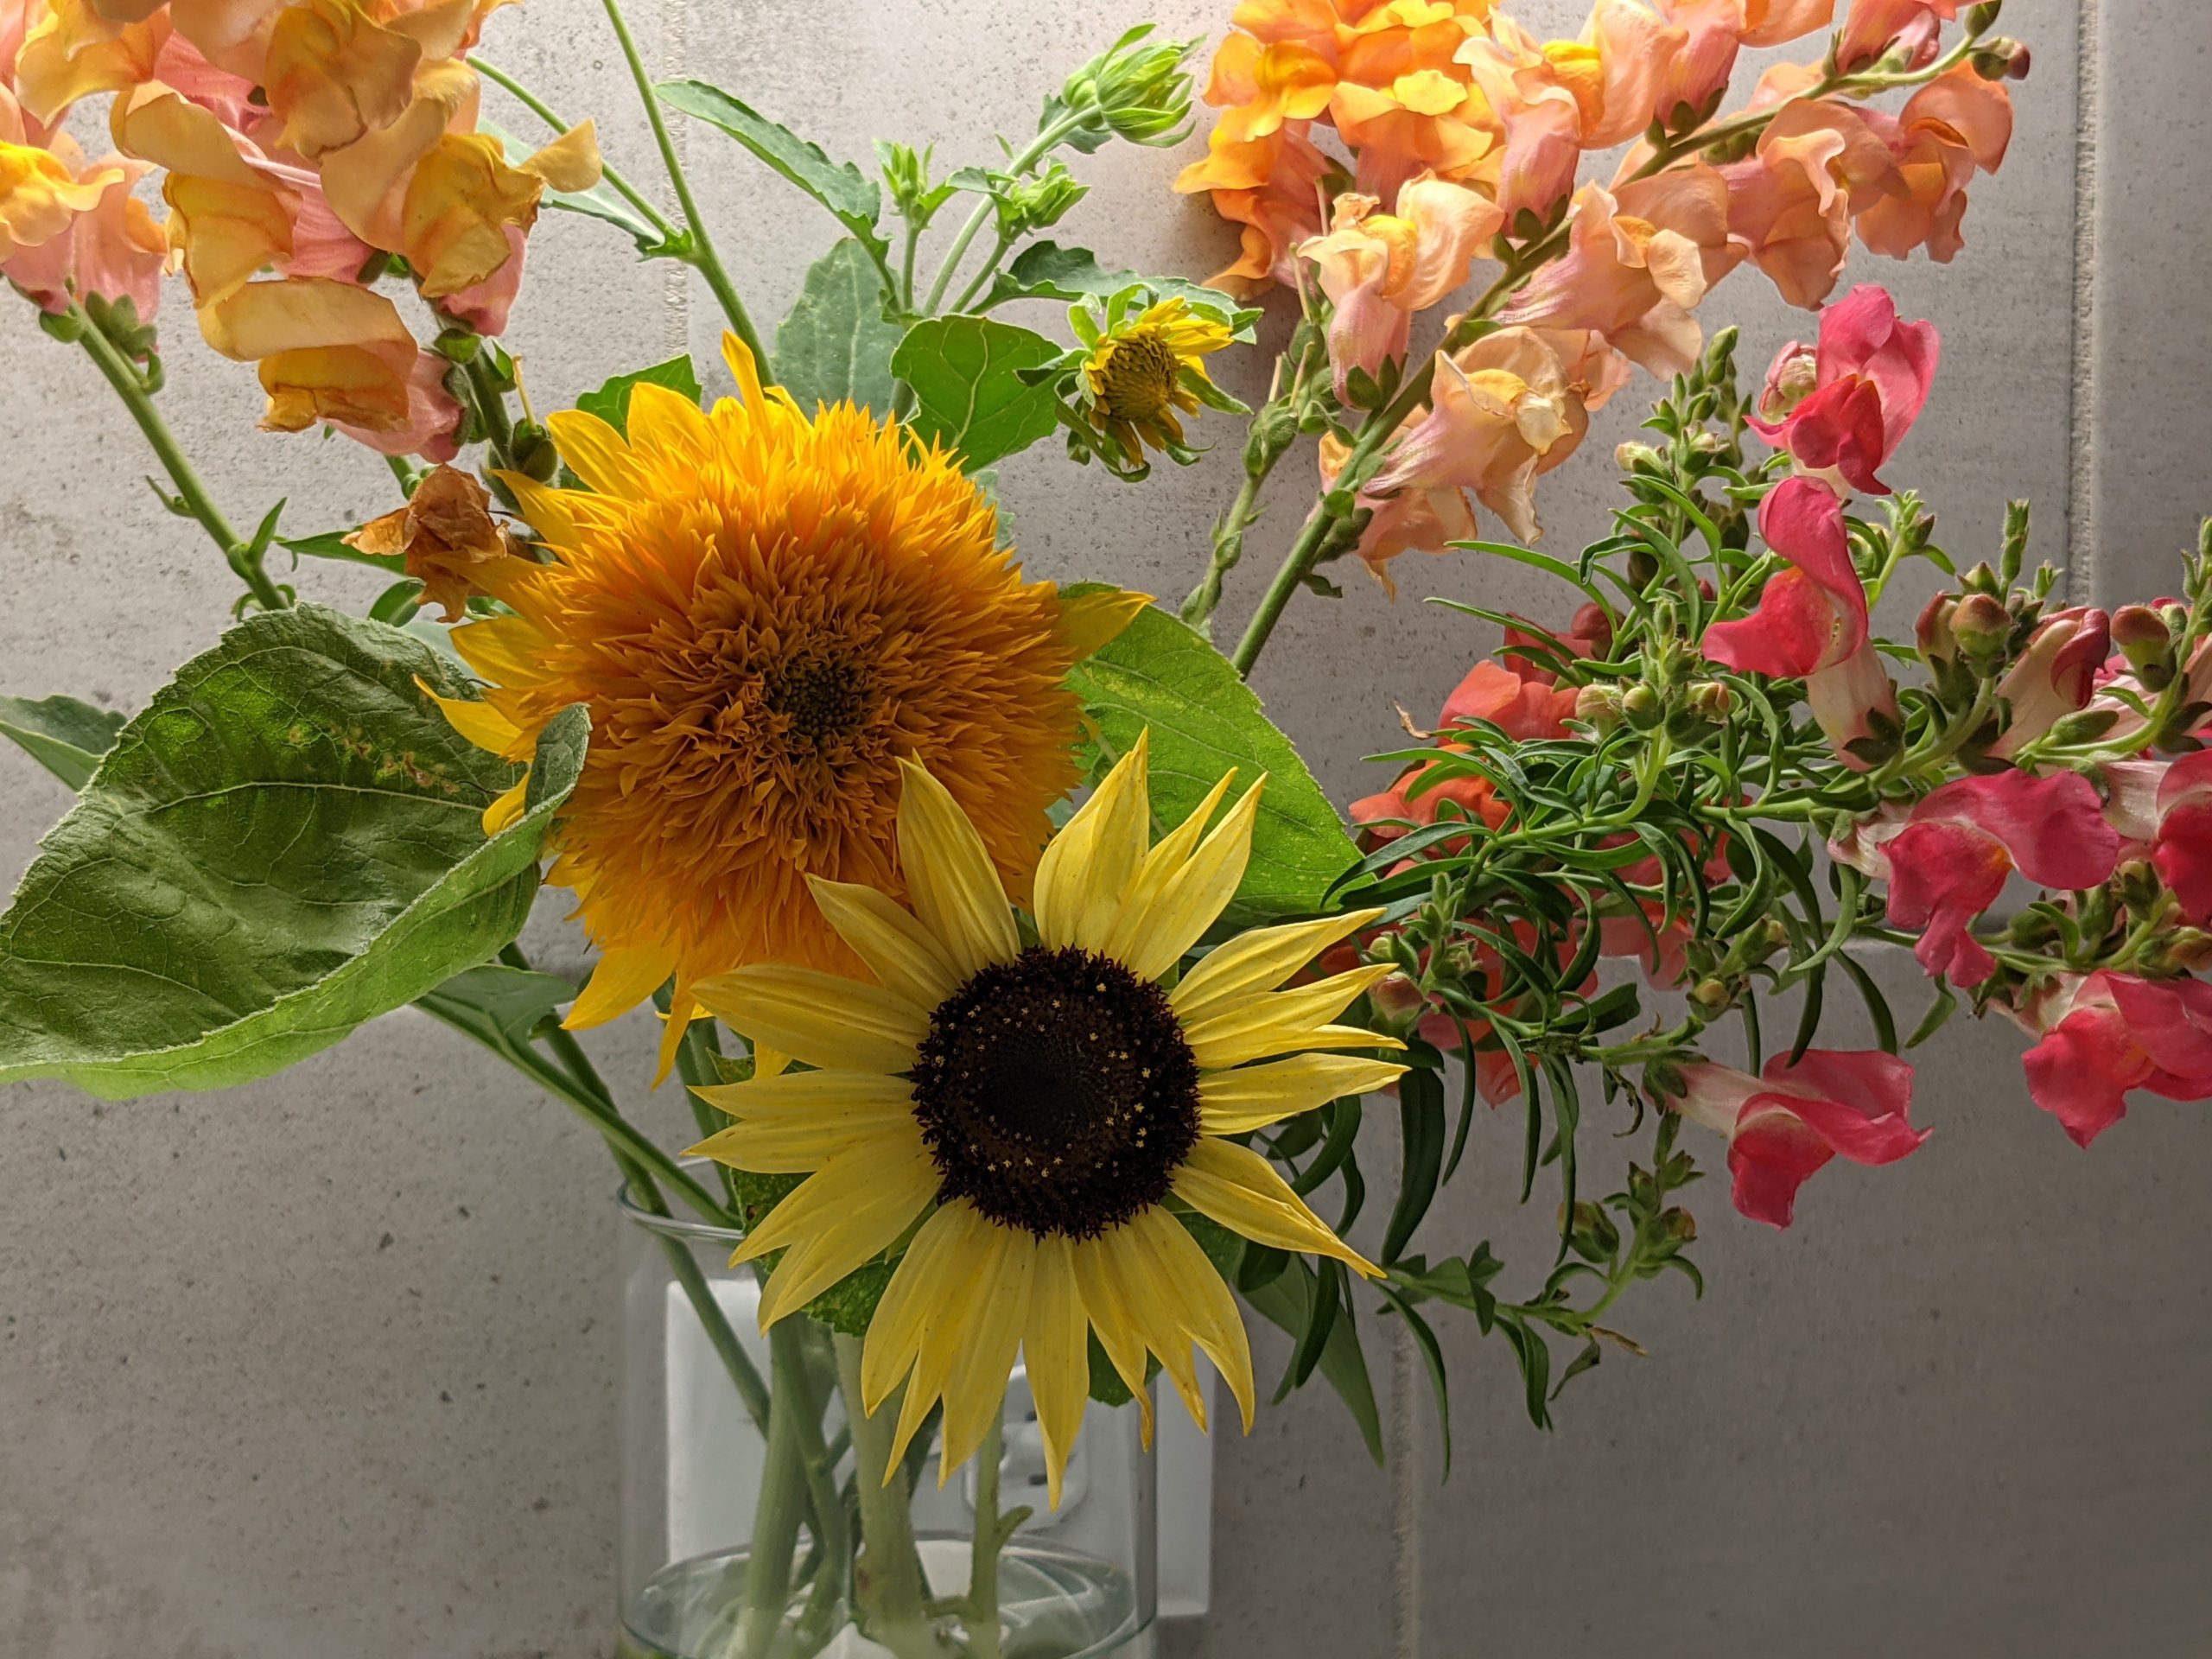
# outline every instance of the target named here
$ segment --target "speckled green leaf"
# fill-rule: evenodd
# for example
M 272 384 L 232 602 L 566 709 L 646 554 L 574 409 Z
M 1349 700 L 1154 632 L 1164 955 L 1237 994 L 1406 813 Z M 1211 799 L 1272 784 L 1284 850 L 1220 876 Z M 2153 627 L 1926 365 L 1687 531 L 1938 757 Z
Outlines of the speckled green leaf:
M 123 731 L 73 810 L 47 837 L 0 924 L 0 1080 L 60 1075 L 104 1097 L 231 1085 L 273 1072 L 492 957 L 519 931 L 537 888 L 541 838 L 581 770 L 588 723 L 581 708 L 556 718 L 540 741 L 524 817 L 487 840 L 480 817 L 517 771 L 461 739 L 414 683 L 418 677 L 448 695 L 467 694 L 458 670 L 401 629 L 315 607 L 254 616 L 185 667 Z

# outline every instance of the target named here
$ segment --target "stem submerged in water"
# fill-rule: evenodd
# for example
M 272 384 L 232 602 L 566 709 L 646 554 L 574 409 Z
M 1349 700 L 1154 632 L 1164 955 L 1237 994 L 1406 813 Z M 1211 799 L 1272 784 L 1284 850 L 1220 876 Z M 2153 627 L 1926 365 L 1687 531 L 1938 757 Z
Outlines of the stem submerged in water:
M 855 1598 L 862 1633 L 903 1659 L 948 1659 L 955 1651 L 938 1633 L 926 1611 L 924 1578 L 912 1525 L 908 1486 L 890 1461 L 894 1419 L 888 1408 L 871 1418 L 864 1410 L 860 1340 L 839 1332 L 833 1336 L 855 1460 L 863 1551 L 855 1567 Z

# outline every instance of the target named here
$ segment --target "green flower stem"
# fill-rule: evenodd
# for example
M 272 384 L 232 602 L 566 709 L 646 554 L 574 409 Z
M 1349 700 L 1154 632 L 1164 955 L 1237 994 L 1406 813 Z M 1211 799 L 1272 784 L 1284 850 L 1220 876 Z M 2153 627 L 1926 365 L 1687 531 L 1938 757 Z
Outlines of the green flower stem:
M 999 268 L 1007 253 L 1014 246 L 1014 239 L 1001 232 L 996 238 L 995 248 L 982 267 L 955 301 L 952 309 L 956 314 L 964 314 Z
M 136 368 L 114 346 L 79 307 L 73 302 L 68 316 L 78 326 L 79 343 L 126 406 L 172 481 L 179 500 L 212 539 L 264 610 L 289 608 L 293 601 L 263 569 L 262 556 L 232 528 L 213 499 L 159 411 Z
M 797 1415 L 795 1425 L 808 1488 L 809 1525 L 821 1554 L 821 1566 L 809 1603 L 798 1624 L 800 1651 L 811 1654 L 826 1643 L 849 1588 L 854 1546 L 846 1510 L 834 1472 L 843 1447 L 826 1445 L 821 1430 L 825 1401 L 813 1390 L 816 1357 L 823 1360 L 823 1373 L 834 1376 L 835 1358 L 829 1347 L 830 1332 L 810 1319 L 796 1319 L 785 1322 L 797 1326 L 804 1340 L 809 1363 L 801 1379 L 808 1389 L 806 1409 Z
M 715 249 L 695 199 L 667 126 L 658 99 L 617 0 L 601 0 L 646 112 L 647 118 L 680 207 L 690 240 L 691 263 L 703 276 L 733 330 L 752 354 L 764 380 L 769 372 L 769 354 Z
M 806 1359 L 799 1320 L 785 1319 L 769 1331 L 774 1391 L 767 1436 L 766 1466 L 758 1496 L 747 1560 L 744 1598 L 736 1650 L 739 1659 L 768 1659 L 789 1610 L 795 1554 L 806 1486 L 798 1425 L 807 1403 Z
M 1003 1548 L 1031 1511 L 1027 1507 L 1006 1515 L 1000 1512 L 1001 1467 L 1003 1457 L 1003 1403 L 994 1416 L 976 1455 L 976 1491 L 969 1587 L 964 1614 L 970 1659 L 1001 1659 L 999 1570 Z
M 505 405 L 505 394 L 493 377 L 491 366 L 480 347 L 467 364 L 465 372 L 493 460 L 500 468 L 512 470 L 516 462 L 512 451 L 512 422 Z
M 938 272 L 921 310 L 924 315 L 936 315 L 954 276 L 974 239 L 995 212 L 995 203 L 988 198 L 977 205 L 962 227 Z M 1043 128 L 1027 146 L 1013 157 L 1005 171 L 1016 176 L 1027 173 L 1081 124 L 1083 118 L 1070 115 Z
M 486 79 L 502 87 L 556 134 L 566 134 L 572 127 L 516 79 L 473 53 L 467 62 Z M 613 166 L 602 160 L 601 171 L 605 182 L 639 211 L 672 245 L 682 243 L 681 230 Z
M 1325 340 L 1301 328 L 1275 363 L 1274 385 L 1268 403 L 1254 414 L 1248 428 L 1244 480 L 1230 508 L 1214 527 L 1207 572 L 1183 603 L 1179 614 L 1185 622 L 1210 637 L 1211 619 L 1219 604 L 1226 575 L 1243 558 L 1245 535 L 1262 515 L 1258 502 L 1274 468 L 1293 446 L 1294 438 L 1269 436 L 1278 424 L 1292 421 L 1307 397 L 1310 378 L 1328 368 Z M 1300 339 L 1305 341 L 1287 391 L 1280 385 L 1283 372 Z
M 861 1341 L 841 1332 L 833 1337 L 855 1461 L 855 1478 L 861 1522 L 863 1554 L 855 1566 L 855 1594 L 863 1634 L 903 1659 L 947 1659 L 954 1651 L 937 1633 L 926 1611 L 925 1582 L 912 1526 L 909 1491 L 890 1460 L 894 1421 L 890 1402 L 874 1417 L 865 1412 L 861 1365 Z

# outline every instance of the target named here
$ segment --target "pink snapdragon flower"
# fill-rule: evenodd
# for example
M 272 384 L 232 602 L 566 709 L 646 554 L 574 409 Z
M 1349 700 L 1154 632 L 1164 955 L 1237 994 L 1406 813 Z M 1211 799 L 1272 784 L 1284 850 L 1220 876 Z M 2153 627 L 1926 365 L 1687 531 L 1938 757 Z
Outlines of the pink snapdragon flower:
M 2084 1147 L 2126 1113 L 2126 1095 L 2139 1088 L 2178 1102 L 2212 1099 L 2212 986 L 2194 979 L 2154 982 L 2101 969 L 2085 977 L 2067 975 L 2023 1020 L 2041 1039 L 2023 1058 L 2030 1090 L 2037 1104 L 2056 1117 L 2072 1141 Z
M 2103 885 L 2117 868 L 2121 837 L 2106 820 L 2095 787 L 2076 772 L 2060 772 L 2040 778 L 2013 770 L 1964 779 L 1936 789 L 1904 814 L 1893 810 L 1862 823 L 1829 846 L 1838 861 L 1889 882 L 1888 914 L 1891 925 L 1923 932 L 1914 955 L 1929 976 L 1945 975 L 1960 988 L 1979 985 L 1994 971 L 1995 963 L 1969 931 L 1973 922 L 1999 897 L 2013 870 L 2048 889 L 2083 889 Z
M 1669 1104 L 1682 1116 L 1727 1137 L 1734 1206 L 1745 1217 L 1782 1229 L 1791 1224 L 1797 1189 L 1838 1155 L 1866 1166 L 1893 1163 L 1917 1149 L 1931 1131 L 1914 1128 L 1909 1120 L 1913 1077 L 1910 1064 L 1886 1052 L 1808 1049 L 1793 1066 L 1783 1054 L 1768 1060 L 1762 1078 L 1707 1061 L 1681 1067 L 1685 1093 Z
M 1942 22 L 1955 21 L 1964 0 L 1853 0 L 1841 34 L 1836 54 L 1839 67 L 1847 71 L 1862 67 L 1902 45 L 1912 67 L 1923 67 L 1934 54 Z
M 2023 654 L 2006 672 L 1998 689 L 2011 708 L 2011 722 L 1991 752 L 1999 759 L 2011 757 L 2026 744 L 2047 734 L 2057 721 L 2085 707 L 2095 690 L 2097 672 L 2105 665 L 2110 645 L 2109 616 L 2101 608 L 2076 606 L 2048 615 L 2036 627 Z
M 2157 820 L 2152 857 L 2158 874 L 2180 904 L 2183 917 L 2196 928 L 2212 926 L 2212 750 L 2203 750 L 2182 757 L 2165 767 L 2157 791 Z
M 1778 485 L 1761 504 L 1760 534 L 1790 567 L 1769 580 L 1752 615 L 1709 626 L 1702 640 L 1705 656 L 1728 667 L 1779 678 L 1803 677 L 1814 716 L 1848 766 L 1865 768 L 1847 746 L 1870 734 L 1873 713 L 1895 715 L 1895 688 L 1871 640 L 1865 587 L 1851 560 L 1841 500 L 1824 482 L 1797 476 Z
M 1862 285 L 1822 312 L 1817 347 L 1793 341 L 1783 348 L 1770 368 L 1758 412 L 1746 422 L 1776 448 L 1789 452 L 1800 467 L 1844 488 L 1885 495 L 1891 493 L 1877 471 L 1894 453 L 1926 404 L 1940 356 L 1940 339 L 1933 323 L 1900 321 L 1892 296 L 1878 286 Z

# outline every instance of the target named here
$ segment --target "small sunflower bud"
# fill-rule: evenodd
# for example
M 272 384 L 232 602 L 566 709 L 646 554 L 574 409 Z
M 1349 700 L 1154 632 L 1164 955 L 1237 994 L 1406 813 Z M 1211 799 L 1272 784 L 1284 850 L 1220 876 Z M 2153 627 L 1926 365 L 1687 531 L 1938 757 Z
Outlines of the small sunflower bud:
M 1622 709 L 1629 723 L 1639 730 L 1649 731 L 1659 725 L 1665 715 L 1664 700 L 1650 686 L 1640 683 L 1629 689 L 1622 699 Z
M 1594 683 L 1582 687 L 1576 696 L 1575 718 L 1592 728 L 1601 734 L 1611 733 L 1618 726 L 1624 717 L 1624 698 L 1618 690 L 1610 685 Z

